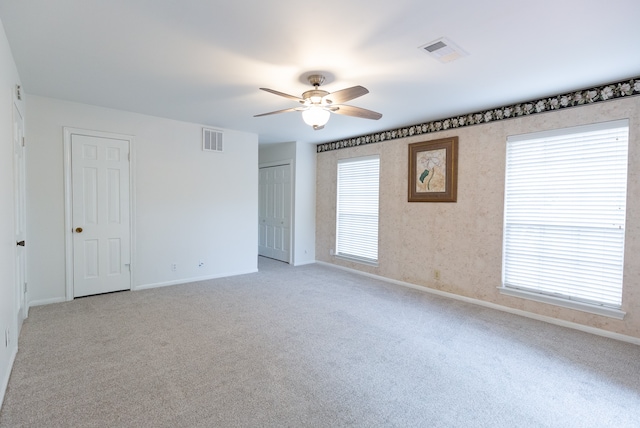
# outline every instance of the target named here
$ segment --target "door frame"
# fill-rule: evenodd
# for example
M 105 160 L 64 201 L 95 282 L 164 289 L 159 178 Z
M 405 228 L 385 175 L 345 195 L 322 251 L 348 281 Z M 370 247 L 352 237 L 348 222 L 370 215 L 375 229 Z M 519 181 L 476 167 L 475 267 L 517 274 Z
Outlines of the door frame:
M 124 140 L 128 142 L 129 146 L 129 214 L 130 222 L 129 226 L 130 250 L 130 289 L 134 290 L 135 279 L 135 235 L 135 161 L 134 136 L 122 134 L 68 127 L 63 127 L 64 141 L 64 187 L 65 209 L 65 257 L 66 291 L 65 300 L 70 301 L 74 299 L 74 272 L 73 241 L 72 178 L 71 140 L 73 135 L 80 135 L 101 138 Z
M 17 87 L 13 97 L 12 112 L 12 146 L 14 153 L 13 159 L 14 189 L 14 203 L 22 206 L 14 208 L 14 233 L 18 224 L 22 222 L 23 239 L 27 240 L 26 231 L 26 163 L 25 132 L 24 124 L 25 118 L 18 94 L 19 89 Z M 22 266 L 18 266 L 20 259 L 16 251 L 14 258 L 14 269 L 22 269 L 22 284 L 18 284 L 19 276 L 18 271 L 14 279 L 17 301 L 11 304 L 17 303 L 17 317 L 18 335 L 20 332 L 23 321 L 28 317 L 27 272 L 27 247 L 22 248 Z M 17 141 L 21 147 L 22 153 L 19 170 L 16 170 L 16 155 L 15 151 L 17 118 L 16 114 L 20 116 L 20 125 L 19 134 L 23 141 Z M 16 173 L 21 174 L 21 177 L 17 178 Z
M 295 232 L 294 227 L 294 205 L 295 201 L 294 168 L 294 163 L 293 159 L 285 159 L 287 160 L 259 163 L 259 169 L 288 165 L 290 169 L 290 188 L 289 231 L 290 229 L 289 238 L 289 255 L 287 263 L 289 264 L 293 264 L 293 256 L 295 252 L 294 245 L 295 240 L 294 237 Z

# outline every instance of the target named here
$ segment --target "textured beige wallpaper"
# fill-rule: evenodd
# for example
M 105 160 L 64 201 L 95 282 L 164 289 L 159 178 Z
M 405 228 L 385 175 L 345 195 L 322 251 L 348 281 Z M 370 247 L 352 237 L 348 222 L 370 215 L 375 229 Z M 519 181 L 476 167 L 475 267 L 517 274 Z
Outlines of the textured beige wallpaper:
M 417 136 L 331 151 L 317 154 L 316 259 L 393 279 L 424 286 L 538 314 L 640 338 L 640 96 L 580 107 Z M 500 294 L 501 270 L 506 136 L 626 118 L 630 119 L 628 198 L 623 301 L 624 321 Z M 329 255 L 335 245 L 336 191 L 336 166 L 339 159 L 380 154 L 380 180 L 379 266 L 375 267 L 339 259 Z M 455 203 L 407 203 L 408 144 L 442 138 L 450 136 L 459 136 L 458 197 Z M 440 277 L 436 280 L 436 269 Z

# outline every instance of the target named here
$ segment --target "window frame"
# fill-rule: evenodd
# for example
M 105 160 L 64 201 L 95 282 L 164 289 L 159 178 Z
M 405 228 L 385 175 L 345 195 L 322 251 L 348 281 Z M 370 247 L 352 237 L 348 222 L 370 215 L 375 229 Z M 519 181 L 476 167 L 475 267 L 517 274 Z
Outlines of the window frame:
M 334 256 L 338 258 L 370 265 L 374 266 L 378 266 L 379 254 L 379 223 L 380 157 L 379 155 L 370 155 L 350 158 L 346 158 L 338 160 L 336 174 L 336 218 L 335 241 L 335 249 Z M 341 194 L 343 198 L 345 195 L 341 193 L 341 165 L 354 165 L 360 163 L 375 161 L 376 161 L 377 170 L 375 179 L 377 186 L 375 190 L 375 236 L 371 239 L 362 239 L 358 245 L 352 244 L 343 244 L 348 238 L 341 234 L 342 223 L 341 218 Z M 372 248 L 365 249 L 365 253 L 347 252 L 341 251 L 345 249 L 354 250 L 358 246 L 363 247 L 363 241 L 370 241 L 371 245 L 375 245 L 375 257 L 367 257 L 371 254 Z M 355 220 L 355 223 L 366 229 L 371 231 L 371 225 L 365 225 Z M 358 206 L 357 208 L 363 208 Z
M 499 291 L 503 294 L 537 301 L 619 319 L 623 319 L 625 314 L 622 310 L 622 296 L 624 285 L 624 259 L 626 212 L 626 201 L 628 193 L 629 127 L 629 119 L 618 120 L 593 124 L 512 136 L 507 137 L 507 143 L 505 161 L 505 179 L 503 232 L 502 276 Z M 624 148 L 626 151 L 623 158 L 625 166 L 624 177 L 624 206 L 621 229 L 623 230 L 621 240 L 618 248 L 621 252 L 620 259 L 615 259 L 620 263 L 619 281 L 620 304 L 590 301 L 581 297 L 583 295 L 562 295 L 526 286 L 518 286 L 518 284 L 509 284 L 507 280 L 508 249 L 511 242 L 508 235 L 509 227 L 514 223 L 509 223 L 510 209 L 509 203 L 513 203 L 513 199 L 509 192 L 510 171 L 509 166 L 511 143 L 520 143 L 530 141 L 535 145 L 535 140 L 547 139 L 566 138 L 573 135 L 596 131 L 612 130 L 626 127 L 626 140 Z M 543 230 L 547 231 L 552 228 L 551 221 L 548 217 L 543 225 Z M 550 240 L 544 241 L 547 245 L 554 245 Z M 567 181 L 562 183 L 569 183 L 571 178 L 567 173 Z M 564 226 L 567 230 L 570 226 Z M 622 173 L 618 170 L 618 175 Z M 545 288 L 553 288 L 549 286 Z

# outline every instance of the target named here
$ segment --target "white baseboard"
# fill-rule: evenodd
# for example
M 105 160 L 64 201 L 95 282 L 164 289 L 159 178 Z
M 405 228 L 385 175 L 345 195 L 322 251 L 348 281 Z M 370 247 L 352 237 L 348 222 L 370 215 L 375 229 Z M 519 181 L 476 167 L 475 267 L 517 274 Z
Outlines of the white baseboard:
M 294 264 L 293 265 L 294 267 L 307 265 L 311 264 L 315 264 L 317 262 L 314 260 L 306 260 L 308 261 L 297 262 Z
M 9 362 L 6 372 L 6 374 L 2 380 L 2 384 L 0 386 L 0 408 L 1 410 L 5 395 L 8 385 L 12 370 L 17 354 L 18 350 L 18 346 L 15 346 L 11 356 Z
M 183 284 L 219 278 L 254 273 L 258 272 L 258 269 L 253 270 L 234 272 L 230 272 L 208 276 L 185 278 L 177 280 L 157 283 L 145 284 L 131 287 L 131 290 L 135 291 L 160 287 Z M 35 300 L 28 303 L 28 308 L 36 306 L 65 302 L 67 301 L 65 297 L 58 297 L 55 298 L 39 300 Z
M 225 273 L 207 276 L 187 278 L 171 281 L 139 285 L 131 288 L 136 291 L 148 289 L 168 286 L 177 285 L 201 281 L 234 276 L 255 273 L 259 271 L 256 268 L 255 270 L 232 272 Z
M 552 324 L 577 330 L 633 344 L 640 345 L 640 338 L 621 334 L 572 322 L 554 318 L 500 305 L 485 301 L 438 290 L 427 287 L 385 277 L 321 261 L 316 261 L 317 264 L 343 270 L 375 279 L 394 284 L 461 301 L 505 312 L 545 322 Z
M 59 297 L 55 298 L 30 301 L 28 304 L 28 308 L 36 306 L 46 305 L 49 304 L 65 302 L 67 298 L 63 297 Z

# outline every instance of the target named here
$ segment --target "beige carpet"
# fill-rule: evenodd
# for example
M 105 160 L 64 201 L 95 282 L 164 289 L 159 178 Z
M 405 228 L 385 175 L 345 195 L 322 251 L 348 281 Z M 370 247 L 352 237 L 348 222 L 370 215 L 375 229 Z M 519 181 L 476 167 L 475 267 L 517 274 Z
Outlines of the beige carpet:
M 295 268 L 269 259 L 260 259 L 260 273 L 150 290 L 89 297 L 71 302 L 32 308 L 21 334 L 18 353 L 0 417 L 1 427 L 351 427 L 640 427 L 640 347 L 563 328 L 377 281 L 327 267 L 312 265 Z

